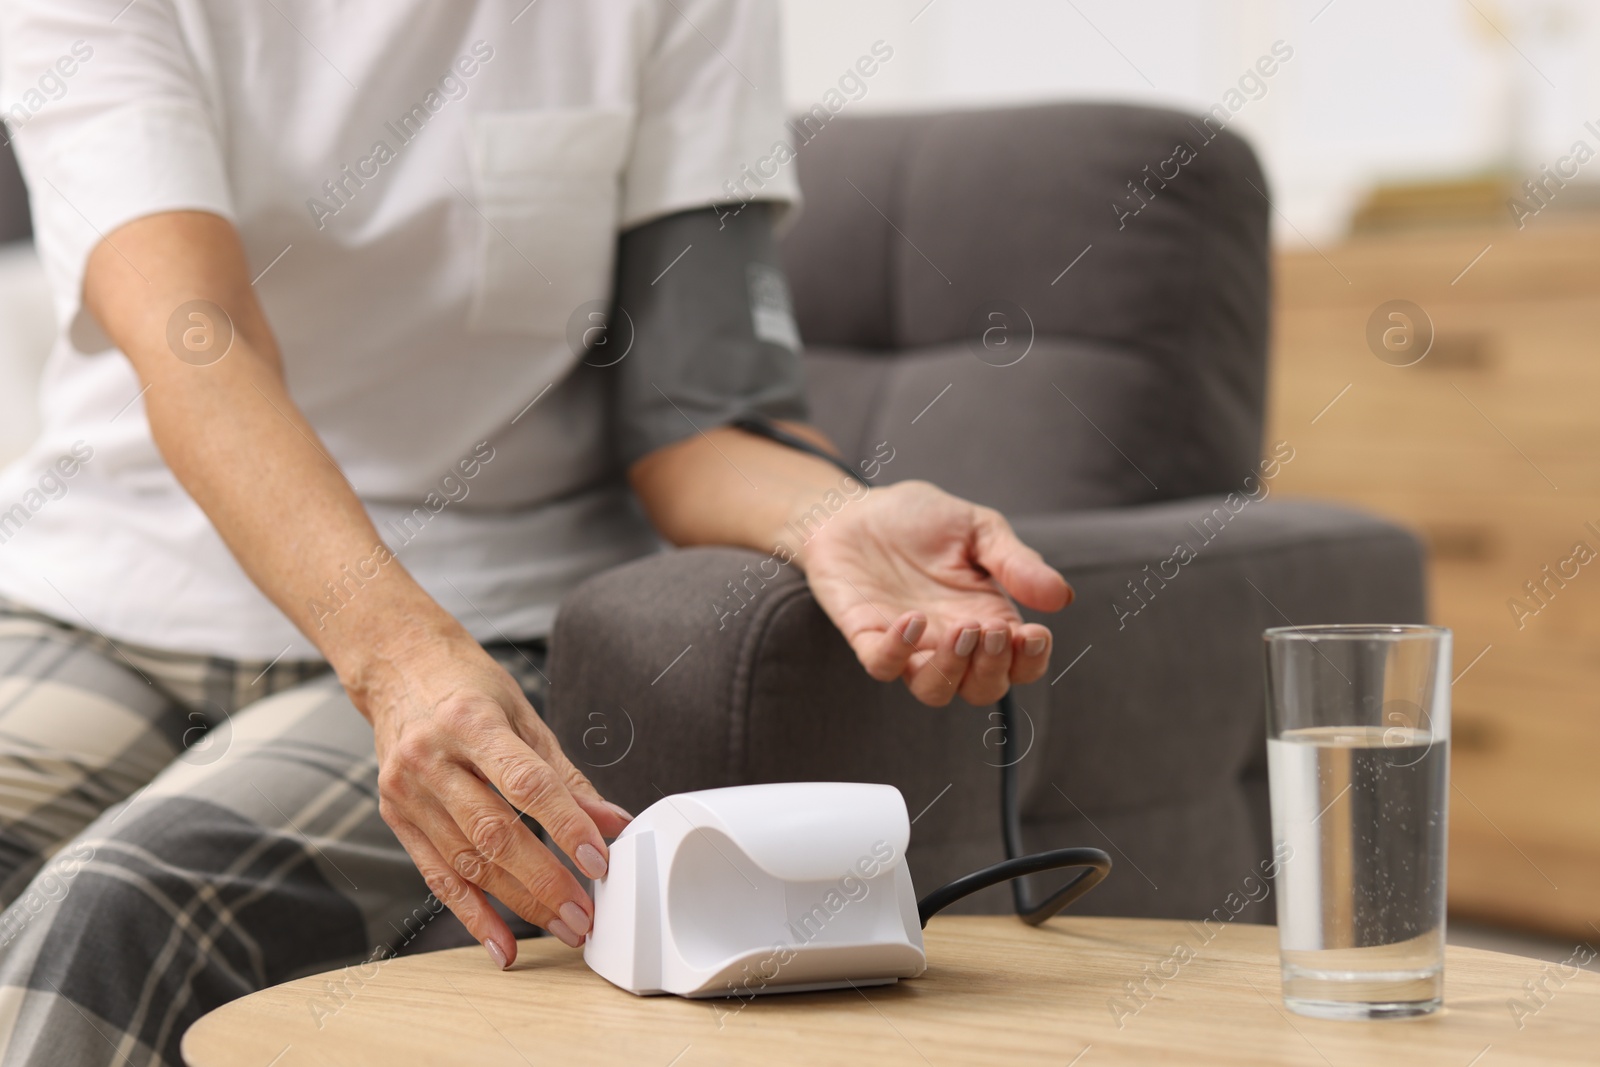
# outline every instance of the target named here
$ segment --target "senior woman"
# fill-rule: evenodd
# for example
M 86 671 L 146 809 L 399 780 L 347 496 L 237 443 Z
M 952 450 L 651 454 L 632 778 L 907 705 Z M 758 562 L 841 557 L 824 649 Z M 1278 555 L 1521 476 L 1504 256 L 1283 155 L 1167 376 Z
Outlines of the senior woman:
M 800 540 L 796 523 L 841 483 L 823 436 L 805 426 L 798 352 L 770 231 L 797 196 L 790 165 L 767 166 L 751 203 L 730 203 L 729 190 L 751 160 L 787 159 L 774 2 L 762 0 L 2 0 L 3 95 L 33 201 L 36 239 L 53 287 L 59 335 L 44 378 L 40 440 L 0 477 L 0 1009 L 5 1063 L 178 1062 L 177 1040 L 199 1013 L 265 984 L 399 948 L 412 914 L 446 904 L 504 968 L 517 943 L 490 897 L 575 947 L 593 925 L 592 898 L 518 814 L 530 816 L 583 875 L 600 878 L 628 814 L 598 795 L 540 722 L 544 644 L 560 595 L 589 574 L 669 543 L 742 545 L 791 558 L 874 678 L 901 679 L 925 703 L 988 702 L 1047 668 L 1049 631 L 1022 622 L 1008 595 L 1044 611 L 1063 607 L 1071 589 L 994 514 L 918 482 L 868 490 Z M 593 328 L 613 299 L 627 312 L 632 346 L 614 355 Z M 44 73 L 62 91 L 32 99 Z

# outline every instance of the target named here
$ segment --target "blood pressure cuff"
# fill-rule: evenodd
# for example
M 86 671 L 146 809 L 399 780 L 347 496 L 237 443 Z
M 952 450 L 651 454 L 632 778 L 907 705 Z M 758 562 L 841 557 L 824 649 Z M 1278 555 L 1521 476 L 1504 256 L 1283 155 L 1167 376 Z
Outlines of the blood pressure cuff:
M 785 278 L 776 258 L 772 205 L 752 201 L 736 213 L 709 208 L 676 214 L 630 229 L 620 238 L 614 303 L 604 333 L 590 336 L 584 362 L 608 378 L 616 454 L 625 466 L 666 445 L 742 418 L 805 419 L 806 409 L 799 340 Z

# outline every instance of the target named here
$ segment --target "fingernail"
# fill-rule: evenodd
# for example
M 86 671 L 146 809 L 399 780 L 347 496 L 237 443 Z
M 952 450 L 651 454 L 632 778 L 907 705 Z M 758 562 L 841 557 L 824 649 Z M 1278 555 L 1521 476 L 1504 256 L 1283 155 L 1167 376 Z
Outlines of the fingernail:
M 621 818 L 626 821 L 631 822 L 635 817 L 625 809 L 614 803 L 606 802 L 605 806 L 611 810 Z
M 579 948 L 582 944 L 582 938 L 577 934 L 563 921 L 559 919 L 554 919 L 546 927 L 548 932 L 556 937 L 572 948 Z
M 984 651 L 990 655 L 998 655 L 1004 652 L 1009 642 L 1009 636 L 1006 630 L 994 630 L 984 632 Z
M 587 934 L 591 927 L 591 921 L 587 913 L 575 902 L 566 902 L 558 910 L 561 919 L 569 929 L 580 935 Z
M 961 630 L 954 648 L 955 655 L 964 657 L 970 655 L 976 647 L 979 635 L 979 630 L 974 628 Z
M 496 942 L 490 939 L 485 939 L 482 943 L 486 951 L 498 969 L 505 970 L 509 964 L 504 952 Z
M 603 879 L 608 871 L 606 862 L 597 849 L 590 844 L 584 843 L 577 848 L 574 857 L 575 863 L 583 874 L 592 879 Z
M 907 643 L 914 644 L 920 639 L 926 629 L 927 622 L 925 618 L 918 617 L 913 619 L 905 628 L 903 632 L 903 638 Z
M 1027 639 L 1024 643 L 1024 654 L 1030 657 L 1037 656 L 1043 652 L 1047 643 L 1047 638 L 1035 636 Z

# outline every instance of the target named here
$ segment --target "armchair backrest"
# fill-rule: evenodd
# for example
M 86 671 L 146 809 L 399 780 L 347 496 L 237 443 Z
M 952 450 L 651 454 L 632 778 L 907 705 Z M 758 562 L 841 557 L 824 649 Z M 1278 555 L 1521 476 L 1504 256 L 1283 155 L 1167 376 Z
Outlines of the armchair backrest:
M 1242 139 L 1196 117 L 1146 107 L 1075 103 L 987 111 L 835 118 L 800 147 L 797 164 L 805 205 L 782 245 L 808 361 L 813 417 L 854 458 L 867 458 L 885 440 L 895 450 L 882 480 L 927 477 L 962 495 L 1015 514 L 1126 504 L 1227 490 L 1255 471 L 1262 429 L 1270 283 L 1267 187 L 1256 157 Z

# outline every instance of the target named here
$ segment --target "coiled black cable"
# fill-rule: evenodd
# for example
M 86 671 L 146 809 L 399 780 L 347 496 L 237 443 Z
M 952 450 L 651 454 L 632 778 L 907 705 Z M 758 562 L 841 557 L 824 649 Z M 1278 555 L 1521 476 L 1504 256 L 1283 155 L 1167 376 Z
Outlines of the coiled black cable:
M 1022 835 L 1017 767 L 1020 757 L 1015 757 L 1015 714 L 1013 697 L 1008 691 L 998 703 L 1002 729 L 1001 800 L 1002 833 L 1007 859 L 959 878 L 925 895 L 918 903 L 920 924 L 925 927 L 931 917 L 957 900 L 995 884 L 1011 880 L 1014 905 L 1019 918 L 1031 925 L 1040 925 L 1094 888 L 1109 874 L 1113 863 L 1107 852 L 1092 848 L 1067 848 L 1022 856 Z M 1083 867 L 1080 873 L 1044 901 L 1031 902 L 1023 878 L 1030 874 Z

